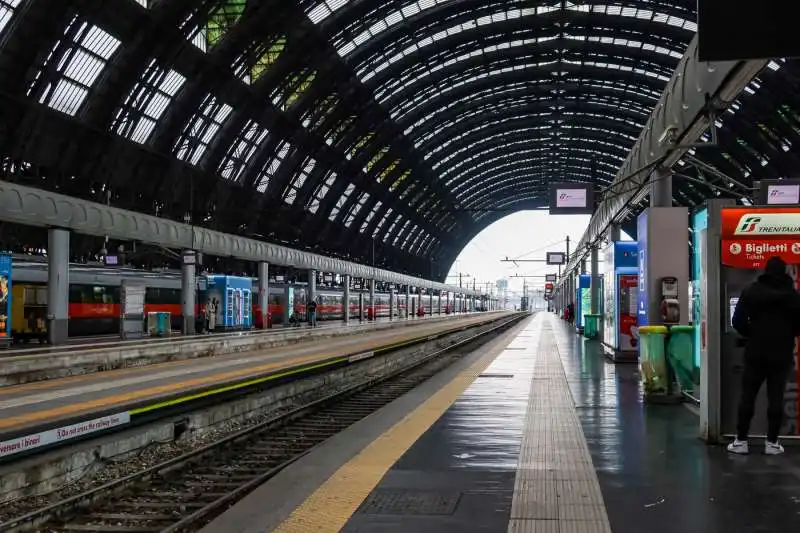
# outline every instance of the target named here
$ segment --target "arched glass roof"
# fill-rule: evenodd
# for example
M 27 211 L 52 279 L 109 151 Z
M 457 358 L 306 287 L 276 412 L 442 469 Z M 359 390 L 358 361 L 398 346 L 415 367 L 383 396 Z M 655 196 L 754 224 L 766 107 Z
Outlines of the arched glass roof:
M 88 3 L 77 0 L 0 0 L 0 103 L 23 128 L 0 155 L 5 169 L 34 169 L 40 184 L 90 199 L 105 189 L 119 206 L 183 220 L 189 210 L 193 220 L 226 231 L 244 233 L 357 260 L 375 261 L 380 265 L 433 277 L 443 273 L 464 242 L 507 209 L 546 206 L 549 181 L 588 181 L 601 190 L 614 178 L 695 32 L 696 0 L 198 0 L 194 2 L 146 0 Z M 793 61 L 774 61 L 719 120 L 720 149 L 696 154 L 715 169 L 744 183 L 756 178 L 797 172 L 800 129 L 800 75 Z M 714 191 L 698 179 L 680 184 L 675 198 L 695 202 Z

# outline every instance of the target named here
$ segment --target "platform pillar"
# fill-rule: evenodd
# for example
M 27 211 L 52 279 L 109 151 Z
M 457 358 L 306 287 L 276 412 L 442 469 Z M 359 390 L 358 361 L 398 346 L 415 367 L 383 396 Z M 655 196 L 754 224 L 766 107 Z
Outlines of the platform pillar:
M 196 253 L 192 250 L 184 250 L 182 256 L 181 280 L 182 280 L 181 292 L 182 298 L 182 312 L 183 316 L 182 327 L 182 335 L 195 335 L 196 275 Z
M 590 254 L 590 258 L 591 280 L 590 289 L 591 305 L 590 309 L 592 314 L 600 314 L 601 302 L 599 301 L 600 289 L 600 282 L 599 265 L 598 250 L 598 246 L 592 246 Z
M 389 295 L 389 320 L 393 320 L 394 312 L 395 293 L 394 290 L 390 290 Z
M 438 312 L 437 314 L 441 315 L 442 313 L 442 292 L 440 289 L 438 296 Z
M 48 342 L 54 345 L 64 343 L 68 338 L 68 325 L 69 317 L 68 313 L 69 291 L 69 257 L 70 235 L 69 230 L 54 228 L 48 231 L 48 316 Z
M 359 316 L 359 322 L 363 322 L 364 320 L 364 295 L 363 291 L 359 292 L 358 296 Z
M 312 269 L 308 269 L 308 279 L 307 283 L 308 287 L 308 291 L 307 302 L 316 301 L 317 296 L 316 285 L 316 271 Z
M 343 310 L 343 319 L 345 324 L 349 324 L 350 320 L 350 285 L 351 275 L 344 275 L 344 287 Z
M 617 241 L 621 240 L 621 229 L 619 225 L 613 224 L 609 227 L 608 236 L 609 240 L 612 244 Z
M 406 285 L 406 318 L 408 319 L 412 316 L 412 312 L 410 290 L 410 285 Z
M 267 329 L 269 325 L 269 280 L 268 276 L 269 272 L 269 264 L 266 262 L 259 262 L 258 267 L 258 280 L 259 284 L 258 297 L 261 319 L 261 329 Z
M 683 207 L 651 207 L 639 215 L 637 234 L 639 244 L 638 263 L 638 276 L 639 282 L 637 308 L 638 325 L 662 324 L 661 311 L 661 279 L 665 277 L 677 277 L 678 302 L 680 311 L 680 324 L 687 324 L 688 318 L 689 246 L 687 237 L 689 229 L 688 224 L 688 209 Z
M 433 315 L 433 289 L 429 289 L 429 303 L 428 307 L 429 307 L 428 313 L 429 315 Z
M 670 169 L 663 168 L 659 168 L 651 174 L 650 181 L 650 207 L 672 207 L 672 173 Z
M 373 320 L 377 318 L 377 312 L 375 306 L 375 294 L 376 280 L 372 279 L 369 286 L 369 307 L 371 311 L 370 313 Z

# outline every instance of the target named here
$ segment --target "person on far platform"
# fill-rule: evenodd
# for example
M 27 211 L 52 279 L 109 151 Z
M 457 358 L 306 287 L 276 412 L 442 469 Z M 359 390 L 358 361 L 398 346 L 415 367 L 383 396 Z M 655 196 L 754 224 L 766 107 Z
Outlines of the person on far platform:
M 765 272 L 743 291 L 737 303 L 732 320 L 733 327 L 746 341 L 742 389 L 738 411 L 737 437 L 727 448 L 729 452 L 737 454 L 749 454 L 748 435 L 757 397 L 763 382 L 766 381 L 768 404 L 767 412 L 768 426 L 765 453 L 769 455 L 783 454 L 784 449 L 778 440 L 783 414 L 786 381 L 793 364 L 796 337 L 800 334 L 800 294 L 795 290 L 793 280 L 786 272 L 786 264 L 780 257 L 772 257 L 767 261 Z
M 309 303 L 307 307 L 308 312 L 309 326 L 312 327 L 317 327 L 317 310 L 318 304 L 313 298 Z

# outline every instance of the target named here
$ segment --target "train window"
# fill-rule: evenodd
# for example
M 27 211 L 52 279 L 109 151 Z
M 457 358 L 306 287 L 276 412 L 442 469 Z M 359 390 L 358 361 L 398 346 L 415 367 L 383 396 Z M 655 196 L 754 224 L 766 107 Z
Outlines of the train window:
M 30 306 L 47 306 L 47 287 L 25 287 L 23 296 L 24 298 L 23 305 Z
M 69 291 L 69 301 L 72 303 L 95 304 L 118 304 L 120 301 L 120 291 L 119 287 L 107 286 L 96 286 L 77 284 L 71 284 Z
M 181 292 L 179 289 L 155 288 L 151 287 L 146 289 L 146 302 L 149 304 L 160 304 L 162 305 L 167 304 L 174 305 L 182 303 Z

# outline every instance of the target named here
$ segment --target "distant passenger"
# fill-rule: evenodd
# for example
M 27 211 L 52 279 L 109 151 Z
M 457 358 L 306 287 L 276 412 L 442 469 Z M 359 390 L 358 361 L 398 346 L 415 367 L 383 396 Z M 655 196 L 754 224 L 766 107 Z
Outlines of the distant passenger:
M 786 263 L 778 257 L 768 259 L 764 273 L 742 292 L 735 309 L 731 324 L 746 340 L 744 371 L 742 381 L 742 389 L 738 411 L 737 437 L 728 447 L 729 452 L 740 454 L 749 454 L 748 434 L 757 396 L 763 382 L 766 381 L 768 404 L 768 427 L 765 454 L 775 455 L 785 452 L 778 440 L 784 408 L 783 401 L 786 381 L 793 364 L 795 338 L 800 332 L 800 294 L 794 289 L 793 280 L 786 272 Z
M 307 307 L 309 318 L 309 323 L 310 327 L 316 327 L 317 323 L 317 303 L 313 298 L 309 303 Z

